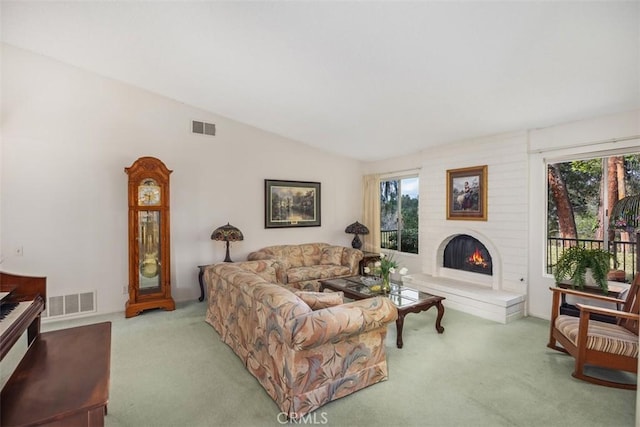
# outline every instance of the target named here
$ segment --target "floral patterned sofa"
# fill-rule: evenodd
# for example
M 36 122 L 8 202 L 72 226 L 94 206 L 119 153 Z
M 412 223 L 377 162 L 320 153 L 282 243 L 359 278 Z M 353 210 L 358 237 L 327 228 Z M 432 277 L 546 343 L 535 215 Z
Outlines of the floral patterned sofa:
M 365 387 L 387 379 L 388 375 L 385 342 L 388 324 L 397 318 L 397 310 L 388 298 L 377 297 L 343 304 L 343 293 L 322 293 L 297 290 L 276 283 L 277 270 L 282 267 L 275 259 L 234 263 L 223 263 L 206 267 L 204 275 L 208 291 L 208 304 L 206 319 L 240 358 L 248 370 L 260 383 L 282 411 L 291 419 L 297 419 L 331 401 L 345 396 Z
M 278 278 L 279 282 L 302 290 L 319 291 L 319 280 L 357 275 L 359 271 L 359 263 L 364 254 L 359 250 L 347 247 L 330 245 L 326 243 L 307 243 L 305 244 L 280 245 L 265 247 L 248 255 L 248 260 L 255 260 L 276 259 L 282 264 L 282 270 Z

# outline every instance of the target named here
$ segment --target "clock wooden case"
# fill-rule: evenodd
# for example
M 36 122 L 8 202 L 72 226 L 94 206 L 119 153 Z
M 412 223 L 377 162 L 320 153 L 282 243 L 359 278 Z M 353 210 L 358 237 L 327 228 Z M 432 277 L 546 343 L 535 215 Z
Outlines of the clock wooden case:
M 161 308 L 165 310 L 175 310 L 175 303 L 171 296 L 170 273 L 170 176 L 171 172 L 160 159 L 152 157 L 141 157 L 124 170 L 128 175 L 128 225 L 129 247 L 129 284 L 128 288 L 129 298 L 124 310 L 127 318 L 135 316 L 148 309 Z

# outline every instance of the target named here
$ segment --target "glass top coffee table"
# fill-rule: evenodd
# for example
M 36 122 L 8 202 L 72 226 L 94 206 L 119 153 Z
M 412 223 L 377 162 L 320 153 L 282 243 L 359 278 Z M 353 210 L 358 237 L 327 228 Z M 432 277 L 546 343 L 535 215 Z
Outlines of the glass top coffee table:
M 442 301 L 446 298 L 433 295 L 398 284 L 392 283 L 390 291 L 386 295 L 379 291 L 373 291 L 361 281 L 361 276 L 353 276 L 351 277 L 323 280 L 320 281 L 320 291 L 327 289 L 335 291 L 342 291 L 347 298 L 358 300 L 379 296 L 386 296 L 393 302 L 398 311 L 398 317 L 396 321 L 397 337 L 397 347 L 402 349 L 403 345 L 402 335 L 404 319 L 405 315 L 409 313 L 417 313 L 425 311 L 434 306 L 437 308 L 438 312 L 435 325 L 437 333 L 443 333 L 444 329 L 441 325 L 441 321 L 444 315 L 444 308 Z

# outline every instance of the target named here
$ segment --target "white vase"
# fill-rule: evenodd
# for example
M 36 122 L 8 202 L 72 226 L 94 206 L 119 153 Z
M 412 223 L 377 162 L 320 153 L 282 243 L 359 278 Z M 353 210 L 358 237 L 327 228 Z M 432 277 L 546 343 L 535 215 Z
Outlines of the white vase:
M 585 272 L 585 286 L 592 287 L 597 287 L 599 286 L 596 281 L 593 275 L 592 269 L 591 268 L 587 268 Z

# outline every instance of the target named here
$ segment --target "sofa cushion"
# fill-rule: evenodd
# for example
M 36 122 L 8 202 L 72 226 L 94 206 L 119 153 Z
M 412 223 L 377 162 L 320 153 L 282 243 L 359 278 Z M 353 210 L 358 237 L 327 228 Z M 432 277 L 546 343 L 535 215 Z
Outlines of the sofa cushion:
M 593 320 L 589 322 L 589 328 L 587 334 L 587 348 L 594 350 L 637 358 L 639 352 L 638 345 L 638 336 L 618 325 Z M 556 320 L 555 325 L 558 330 L 565 336 L 571 340 L 574 345 L 576 345 L 580 318 L 566 315 L 560 315 Z
M 301 249 L 303 258 L 303 266 L 312 266 L 321 264 L 322 249 L 328 245 L 324 243 L 307 243 L 299 245 Z
M 327 246 L 322 249 L 322 253 L 320 261 L 320 265 L 335 265 L 339 266 L 343 264 L 342 263 L 343 247 L 339 246 Z
M 287 282 L 292 283 L 310 280 L 324 279 L 345 276 L 350 274 L 350 270 L 349 267 L 344 266 L 324 265 L 320 266 L 302 267 L 290 268 L 287 272 Z
M 344 302 L 344 296 L 343 292 L 323 292 L 301 291 L 297 290 L 293 292 L 308 305 L 312 310 L 316 310 L 339 305 Z

